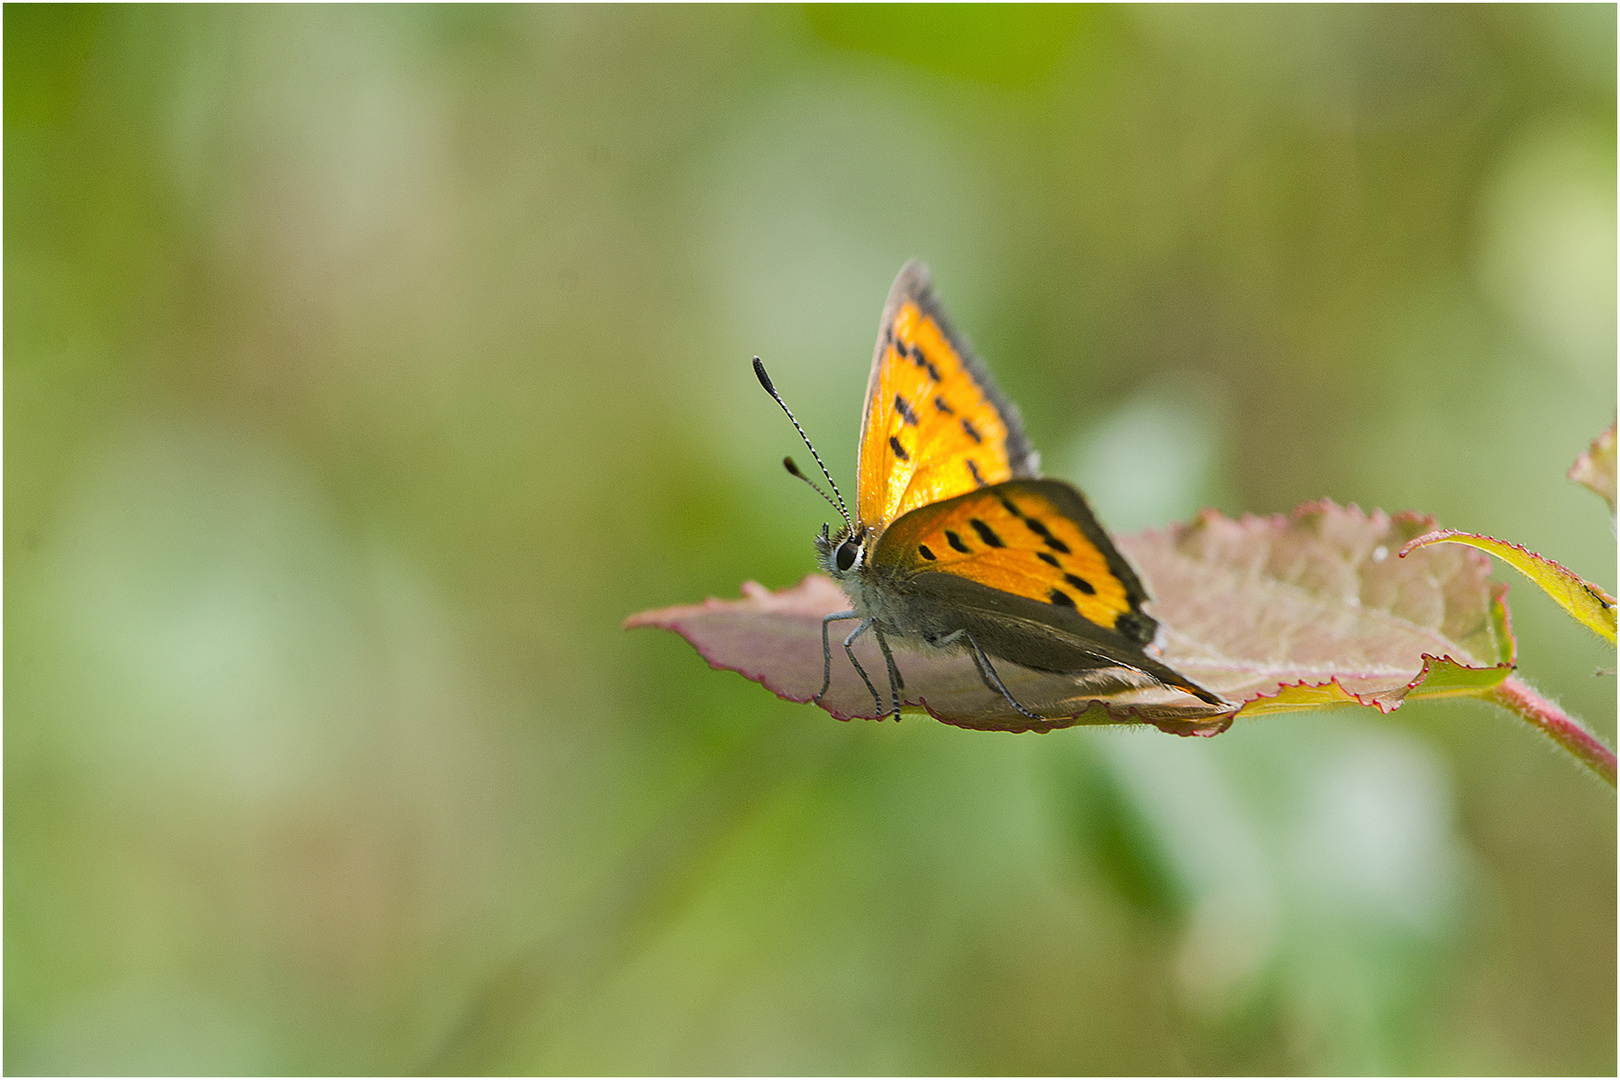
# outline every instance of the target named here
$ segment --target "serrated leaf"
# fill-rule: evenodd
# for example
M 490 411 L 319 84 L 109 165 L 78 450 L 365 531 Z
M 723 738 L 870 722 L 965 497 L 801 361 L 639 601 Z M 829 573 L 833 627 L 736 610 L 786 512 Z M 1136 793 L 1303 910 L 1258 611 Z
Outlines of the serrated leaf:
M 1567 473 L 1569 479 L 1587 488 L 1607 501 L 1613 516 L 1616 508 L 1616 425 L 1612 423 L 1576 460 Z
M 1616 599 L 1601 589 L 1589 583 L 1555 561 L 1518 545 L 1487 536 L 1453 530 L 1440 530 L 1414 539 L 1402 551 L 1401 555 L 1436 544 L 1452 543 L 1469 545 L 1496 556 L 1526 575 L 1562 607 L 1590 629 L 1612 642 L 1616 641 Z
M 1155 598 L 1150 610 L 1160 622 L 1163 659 L 1183 674 L 1240 706 L 1236 714 L 1261 714 L 1351 703 L 1392 711 L 1409 697 L 1479 693 L 1501 682 L 1513 668 L 1514 649 L 1502 585 L 1489 581 L 1489 559 L 1453 545 L 1421 550 L 1405 560 L 1394 557 L 1403 544 L 1434 529 L 1434 519 L 1416 514 L 1387 515 L 1323 502 L 1302 507 L 1291 515 L 1232 520 L 1209 511 L 1191 524 L 1115 538 Z M 630 617 L 625 626 L 655 626 L 680 633 L 715 667 L 736 671 L 791 701 L 811 701 L 824 679 L 820 617 L 849 606 L 844 593 L 827 577 L 810 574 L 797 586 L 774 593 L 753 582 L 744 583 L 743 598 L 649 611 Z M 1001 664 L 1002 678 L 1016 698 L 1050 718 L 1038 723 L 1021 717 L 985 686 L 966 655 L 897 652 L 907 702 L 957 726 L 1005 730 L 1043 730 L 1080 724 L 1148 722 L 1177 734 L 1215 734 L 1232 720 L 1168 689 L 1127 702 L 1101 703 L 1076 691 L 1070 678 Z M 871 718 L 877 711 L 834 636 L 831 687 L 817 703 L 839 719 Z M 854 647 L 869 673 L 885 670 L 876 645 L 865 637 Z
M 1418 566 L 1394 557 L 1401 544 L 1433 528 L 1433 519 L 1423 515 L 1371 513 L 1324 502 L 1302 506 L 1291 515 L 1233 520 L 1208 512 L 1190 526 L 1120 538 L 1119 545 L 1138 567 L 1156 599 L 1153 611 L 1166 628 L 1165 658 L 1173 667 L 1223 696 L 1245 703 L 1239 714 L 1252 715 L 1342 704 L 1370 705 L 1390 712 L 1408 697 L 1471 693 L 1497 684 L 1510 673 L 1515 655 L 1502 586 L 1489 580 L 1489 561 L 1459 551 L 1457 558 L 1432 558 Z

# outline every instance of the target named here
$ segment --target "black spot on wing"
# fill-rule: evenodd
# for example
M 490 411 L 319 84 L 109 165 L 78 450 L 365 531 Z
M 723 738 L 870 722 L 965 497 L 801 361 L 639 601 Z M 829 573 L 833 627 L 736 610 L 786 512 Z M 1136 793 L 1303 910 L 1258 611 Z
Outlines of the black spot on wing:
M 919 553 L 926 561 L 936 561 L 937 557 L 926 545 L 920 544 L 918 548 Z
M 964 554 L 971 553 L 971 550 L 954 530 L 945 530 L 945 536 L 950 546 L 957 551 Z
M 969 523 L 984 543 L 991 547 L 998 548 L 1005 547 L 1005 544 L 986 522 L 978 518 L 972 518 Z
M 910 457 L 896 436 L 889 437 L 889 443 L 896 456 L 902 461 L 908 461 Z
M 954 410 L 945 401 L 941 395 L 935 395 L 933 399 L 933 406 L 940 412 L 946 415 L 954 415 Z
M 1077 589 L 1082 593 L 1086 595 L 1094 595 L 1096 590 L 1090 582 L 1072 573 L 1065 573 L 1065 579 L 1069 584 Z
M 1062 540 L 1054 536 L 1046 525 L 1038 519 L 1031 517 L 1025 517 L 1023 522 L 1049 547 L 1056 551 L 1066 554 L 1071 552 L 1069 546 Z
M 1059 589 L 1054 588 L 1049 591 L 1048 597 L 1049 601 L 1055 605 L 1067 607 L 1073 609 L 1076 607 L 1074 600 L 1066 593 Z
M 967 417 L 963 417 L 961 421 L 961 426 L 964 432 L 977 444 L 982 443 L 983 439 L 981 434 Z
M 894 407 L 907 425 L 915 427 L 918 423 L 918 417 L 907 401 L 901 395 L 896 395 L 894 399 Z
M 1061 566 L 1057 557 L 1048 552 L 1037 552 L 1038 558 L 1052 567 L 1057 568 Z
M 910 353 L 911 358 L 919 368 L 926 371 L 933 382 L 937 383 L 943 380 L 938 368 L 929 360 L 918 345 L 912 345 Z
M 999 494 L 998 498 L 1004 509 L 1010 514 L 1018 518 L 1022 518 L 1022 514 L 1015 504 L 1004 494 Z
M 986 483 L 976 463 L 973 459 L 966 459 L 966 465 L 973 479 L 978 487 L 985 487 Z

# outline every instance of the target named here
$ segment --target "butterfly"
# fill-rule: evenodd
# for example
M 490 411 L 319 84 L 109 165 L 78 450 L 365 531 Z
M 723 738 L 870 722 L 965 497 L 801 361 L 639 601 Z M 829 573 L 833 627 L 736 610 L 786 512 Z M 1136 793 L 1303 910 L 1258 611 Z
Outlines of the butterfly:
M 1237 708 L 1173 670 L 1154 655 L 1158 623 L 1142 609 L 1148 597 L 1135 572 L 1100 526 L 1081 493 L 1066 481 L 1038 476 L 1038 461 L 1015 406 L 1003 395 L 964 338 L 953 330 L 933 292 L 927 268 L 915 259 L 903 267 L 887 298 L 866 393 L 858 453 L 856 511 L 851 515 L 832 477 L 756 356 L 754 373 L 794 424 L 835 494 L 829 497 L 787 457 L 785 468 L 817 490 L 844 518 L 836 534 L 826 524 L 814 541 L 818 564 L 845 591 L 850 607 L 822 618 L 824 679 L 815 701 L 827 693 L 832 677 L 831 624 L 858 621 L 841 645 L 882 715 L 901 713 L 904 682 L 893 647 L 924 655 L 968 654 L 981 681 L 1013 712 L 1037 725 L 1053 718 L 1052 707 L 1014 696 L 1002 674 L 1009 664 L 1059 681 L 1055 698 L 1072 716 L 1075 700 L 1123 701 L 1150 688 L 1190 712 L 1230 711 Z M 887 703 L 852 648 L 866 633 L 874 636 L 887 670 Z

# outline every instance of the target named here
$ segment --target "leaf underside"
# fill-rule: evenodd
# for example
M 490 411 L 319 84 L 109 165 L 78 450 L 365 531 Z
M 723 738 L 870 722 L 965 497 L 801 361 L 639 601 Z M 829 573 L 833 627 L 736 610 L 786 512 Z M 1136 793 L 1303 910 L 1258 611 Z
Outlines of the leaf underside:
M 896 652 L 908 703 L 957 726 L 1006 730 L 1046 730 L 1080 724 L 1149 723 L 1178 734 L 1215 734 L 1229 726 L 1232 717 L 1357 703 L 1389 712 L 1410 697 L 1478 693 L 1500 683 L 1512 671 L 1514 652 L 1503 585 L 1489 581 L 1490 560 L 1467 548 L 1445 544 L 1396 558 L 1403 544 L 1434 529 L 1434 519 L 1416 514 L 1387 515 L 1321 501 L 1289 514 L 1233 520 L 1208 510 L 1192 523 L 1115 538 L 1154 598 L 1148 609 L 1160 622 L 1162 657 L 1170 666 L 1239 707 L 1220 714 L 1176 691 L 1140 691 L 1128 701 L 1097 702 L 1076 689 L 1073 679 L 998 662 L 997 670 L 1014 697 L 1047 719 L 1035 722 L 1009 712 L 1001 696 L 984 685 L 966 654 Z M 822 615 L 848 608 L 846 595 L 827 577 L 810 574 L 797 586 L 775 593 L 748 581 L 741 598 L 644 612 L 627 619 L 625 626 L 657 626 L 683 635 L 713 667 L 736 671 L 791 701 L 809 701 L 823 683 Z M 839 719 L 871 718 L 879 711 L 840 646 L 854 622 L 834 625 L 831 687 L 818 703 Z M 853 648 L 881 692 L 888 688 L 877 643 L 866 634 Z

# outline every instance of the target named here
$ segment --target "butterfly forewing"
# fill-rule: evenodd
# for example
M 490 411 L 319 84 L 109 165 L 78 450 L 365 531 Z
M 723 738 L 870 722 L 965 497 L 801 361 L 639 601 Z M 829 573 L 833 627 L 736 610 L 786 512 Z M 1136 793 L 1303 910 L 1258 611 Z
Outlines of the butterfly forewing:
M 963 339 L 952 331 L 932 294 L 925 269 L 916 262 L 908 264 L 895 283 L 886 306 L 869 383 L 859 457 L 858 515 L 863 524 L 880 529 L 912 510 L 1017 477 L 1034 476 L 1034 459 L 1015 409 L 1003 397 Z

